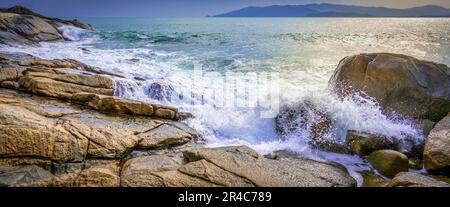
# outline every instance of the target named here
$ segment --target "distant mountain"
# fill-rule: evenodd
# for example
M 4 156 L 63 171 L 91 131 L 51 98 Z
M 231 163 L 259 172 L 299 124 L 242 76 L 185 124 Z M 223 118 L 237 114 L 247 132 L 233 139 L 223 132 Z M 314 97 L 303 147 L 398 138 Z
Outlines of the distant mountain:
M 345 5 L 331 4 L 322 3 L 322 4 L 292 5 L 276 5 L 264 7 L 249 7 L 214 16 L 215 17 L 450 17 L 450 9 L 438 6 L 430 5 L 405 9 L 397 9 L 381 7 L 369 7 Z

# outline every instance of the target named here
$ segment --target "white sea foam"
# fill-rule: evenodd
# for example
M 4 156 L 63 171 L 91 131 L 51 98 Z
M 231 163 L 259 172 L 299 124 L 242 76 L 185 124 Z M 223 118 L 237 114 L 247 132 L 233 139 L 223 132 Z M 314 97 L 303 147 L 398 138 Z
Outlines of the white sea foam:
M 87 30 L 72 26 L 66 25 L 62 26 L 57 28 L 59 32 L 63 35 L 64 38 L 73 41 L 79 41 L 87 34 L 92 33 L 92 32 Z

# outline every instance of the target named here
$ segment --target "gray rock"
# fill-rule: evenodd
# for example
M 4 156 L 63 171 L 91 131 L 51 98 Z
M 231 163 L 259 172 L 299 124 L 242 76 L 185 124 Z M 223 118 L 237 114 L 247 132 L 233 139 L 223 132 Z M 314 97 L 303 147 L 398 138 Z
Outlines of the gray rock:
M 391 187 L 450 187 L 447 183 L 440 181 L 437 180 L 428 176 L 423 175 L 421 174 L 409 172 L 403 172 L 398 174 L 391 180 L 391 181 L 388 186 Z
M 450 112 L 447 116 L 437 123 L 435 127 L 430 133 L 426 141 L 424 151 L 424 160 L 425 168 L 429 170 L 448 170 L 450 165 Z
M 37 180 L 49 178 L 53 176 L 50 172 L 39 167 L 34 165 L 30 165 L 26 166 L 0 166 L 0 186 L 11 186 L 23 183 L 29 183 Z

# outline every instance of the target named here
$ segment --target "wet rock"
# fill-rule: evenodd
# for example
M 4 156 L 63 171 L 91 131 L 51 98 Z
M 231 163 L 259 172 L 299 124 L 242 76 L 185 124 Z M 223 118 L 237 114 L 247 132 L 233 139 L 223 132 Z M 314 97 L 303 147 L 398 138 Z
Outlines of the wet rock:
M 421 131 L 425 137 L 428 137 L 429 134 L 434 127 L 436 123 L 436 122 L 431 121 L 426 119 L 418 119 L 416 120 L 415 120 L 418 129 L 421 130 Z
M 136 58 L 133 58 L 129 59 L 125 59 L 128 61 L 133 63 L 137 63 L 140 62 L 140 59 Z
M 442 171 L 448 171 L 450 164 L 450 114 L 444 118 L 436 124 L 435 128 L 431 131 L 426 141 L 423 155 L 425 168 L 429 170 Z
M 378 151 L 372 152 L 369 157 L 369 161 L 372 166 L 381 174 L 388 177 L 393 177 L 397 174 L 401 172 L 407 172 L 409 167 L 408 163 L 408 158 L 403 154 L 399 152 L 391 150 L 380 150 Z
M 358 91 L 362 91 L 366 94 L 376 99 L 379 103 L 388 113 L 395 112 L 417 119 L 428 119 L 432 121 L 438 121 L 444 117 L 450 110 L 450 77 L 449 79 L 450 70 L 447 65 L 420 60 L 404 55 L 384 53 L 376 53 L 374 54 L 362 54 L 344 58 L 340 63 L 330 81 L 330 87 L 342 96 Z
M 161 101 L 164 100 L 171 101 L 172 97 L 175 93 L 174 87 L 168 83 L 161 81 L 157 81 L 159 82 L 154 82 L 149 85 L 146 89 L 146 94 L 152 99 Z
M 279 113 L 275 119 L 276 129 L 277 133 L 282 137 L 298 134 L 305 134 L 309 133 L 311 136 L 309 142 L 313 147 L 323 150 L 340 153 L 350 153 L 346 145 L 337 140 L 333 139 L 333 137 L 330 133 L 333 123 L 332 119 L 315 107 L 312 103 L 304 102 L 282 107 Z
M 175 126 L 168 124 L 163 124 L 147 132 L 142 133 L 138 135 L 141 140 L 138 146 L 139 148 L 150 149 L 155 148 L 159 148 L 165 146 L 182 145 L 190 141 L 199 135 L 193 135 Z
M 192 118 L 194 118 L 194 115 L 192 113 L 188 112 L 186 112 L 178 111 L 176 115 L 175 120 L 181 121 L 184 120 Z
M 423 160 L 422 160 L 415 158 L 410 158 L 408 162 L 409 164 L 409 168 L 411 168 L 417 170 L 421 170 L 423 167 Z
M 363 182 L 362 187 L 387 187 L 387 186 L 389 183 L 389 181 L 388 181 L 381 176 L 378 175 L 370 171 L 365 171 L 361 172 L 361 174 L 363 177 Z
M 81 50 L 83 53 L 84 54 L 91 54 L 92 53 L 89 49 L 85 48 L 81 48 Z
M 403 139 L 399 139 L 395 140 L 394 145 L 394 149 L 404 154 L 409 157 L 415 158 L 422 159 L 423 155 L 425 141 L 423 140 L 415 140 L 414 138 L 408 137 L 404 137 Z
M 389 187 L 450 187 L 447 183 L 439 181 L 431 177 L 416 173 L 408 172 L 401 172 L 395 176 L 389 184 Z
M 356 155 L 364 156 L 368 155 L 374 151 L 386 149 L 392 149 L 393 147 L 393 142 L 387 138 L 382 136 L 373 135 L 371 134 L 358 132 L 356 131 L 351 130 L 347 132 L 347 141 L 348 145 L 353 153 L 358 154 Z

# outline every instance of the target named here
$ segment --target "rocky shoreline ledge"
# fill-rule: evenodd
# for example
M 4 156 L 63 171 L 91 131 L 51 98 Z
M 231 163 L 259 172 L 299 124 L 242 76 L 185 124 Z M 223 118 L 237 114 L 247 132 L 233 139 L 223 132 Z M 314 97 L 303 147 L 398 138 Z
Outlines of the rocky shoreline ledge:
M 6 186 L 355 186 L 356 182 L 342 167 L 306 159 L 277 155 L 265 158 L 246 146 L 209 149 L 196 146 L 194 140 L 199 139 L 198 133 L 184 123 L 178 121 L 181 113 L 176 108 L 113 97 L 113 76 L 101 74 L 100 69 L 87 66 L 74 60 L 45 60 L 24 54 L 11 54 L 1 53 L 0 58 L 0 126 L 0 184 Z
M 320 162 L 279 152 L 264 156 L 245 146 L 206 148 L 197 143 L 202 137 L 194 130 L 181 121 L 192 116 L 173 107 L 125 99 L 114 96 L 114 84 L 116 79 L 122 77 L 71 59 L 55 60 L 45 60 L 28 54 L 2 52 L 0 56 L 0 186 L 93 186 L 113 187 L 126 186 L 260 186 L 345 187 L 357 186 L 356 181 L 345 168 L 337 164 Z M 363 186 L 372 187 L 376 186 L 407 187 L 425 186 L 448 187 L 450 158 L 450 69 L 446 65 L 420 60 L 403 55 L 381 53 L 377 54 L 362 54 L 343 58 L 330 81 L 330 88 L 343 99 L 358 91 L 376 99 L 387 115 L 399 115 L 410 118 L 427 138 L 420 143 L 416 137 L 408 137 L 399 141 L 378 135 L 348 130 L 346 143 L 335 143 L 319 138 L 329 130 L 333 122 L 324 111 L 314 110 L 318 120 L 304 120 L 312 125 L 311 130 L 314 138 L 311 145 L 321 150 L 359 155 L 373 166 L 374 170 L 361 172 L 364 179 Z M 18 44 L 35 46 L 44 41 L 68 41 L 58 28 L 69 26 L 92 30 L 92 26 L 76 21 L 69 21 L 45 17 L 22 7 L 0 9 L 0 44 L 14 45 Z M 292 121 L 296 118 L 307 118 L 304 114 L 305 109 L 314 109 L 314 105 L 301 104 L 283 108 L 275 122 Z M 278 130 L 281 136 L 290 131 Z

